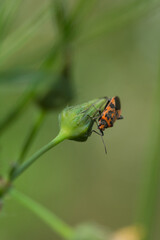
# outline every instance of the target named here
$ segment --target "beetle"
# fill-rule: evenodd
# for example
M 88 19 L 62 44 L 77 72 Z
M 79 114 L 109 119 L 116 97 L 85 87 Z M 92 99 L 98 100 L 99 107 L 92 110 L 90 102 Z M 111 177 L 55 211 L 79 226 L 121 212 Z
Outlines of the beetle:
M 123 119 L 123 116 L 121 114 L 121 107 L 120 98 L 117 96 L 115 96 L 108 100 L 108 101 L 102 113 L 99 110 L 100 115 L 98 119 L 98 128 L 103 137 L 104 133 L 103 131 L 107 128 L 113 127 L 114 122 L 117 120 Z
M 91 131 L 96 133 L 102 137 L 102 139 L 105 149 L 105 153 L 107 153 L 107 150 L 103 139 L 104 131 L 107 128 L 113 127 L 114 124 L 116 120 L 124 119 L 123 118 L 123 116 L 121 114 L 121 107 L 120 98 L 117 96 L 116 96 L 109 99 L 108 100 L 105 106 L 103 111 L 101 112 L 99 109 L 99 116 L 97 117 L 95 117 L 92 119 L 96 122 L 98 130 L 101 132 L 99 134 L 97 131 L 93 130 Z M 97 123 L 97 119 L 98 117 L 98 122 Z

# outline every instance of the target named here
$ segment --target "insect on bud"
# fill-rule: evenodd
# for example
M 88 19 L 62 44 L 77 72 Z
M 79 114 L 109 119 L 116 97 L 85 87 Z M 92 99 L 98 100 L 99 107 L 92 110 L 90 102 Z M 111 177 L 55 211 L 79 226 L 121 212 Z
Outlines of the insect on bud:
M 67 139 L 78 141 L 86 141 L 87 139 L 91 134 L 92 128 L 94 123 L 94 119 L 92 118 L 99 116 L 99 110 L 103 111 L 107 101 L 105 97 L 104 98 L 96 99 L 83 104 L 71 107 L 68 107 L 63 110 L 60 116 L 60 134 L 65 134 Z

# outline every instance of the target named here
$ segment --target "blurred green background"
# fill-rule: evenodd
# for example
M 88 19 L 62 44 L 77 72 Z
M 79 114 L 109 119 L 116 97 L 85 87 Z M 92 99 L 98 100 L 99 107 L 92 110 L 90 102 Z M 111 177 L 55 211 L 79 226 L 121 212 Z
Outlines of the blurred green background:
M 75 98 L 69 105 L 79 104 L 103 96 L 113 96 L 117 95 L 121 98 L 123 121 L 116 122 L 114 127 L 105 131 L 104 139 L 107 146 L 108 153 L 106 156 L 100 137 L 94 133 L 86 142 L 82 143 L 67 140 L 45 154 L 14 183 L 15 187 L 39 202 L 51 210 L 70 225 L 75 226 L 81 223 L 91 221 L 114 230 L 134 223 L 142 178 L 150 149 L 154 103 L 154 98 L 159 69 L 160 39 L 160 14 L 159 9 L 160 3 L 156 1 L 93 1 L 92 6 L 85 6 L 79 10 L 79 19 L 76 27 L 77 31 L 75 39 L 71 40 L 71 45 L 73 50 L 72 65 L 72 76 Z M 22 76 L 16 81 L 16 76 L 12 78 L 12 71 L 39 71 L 42 62 L 52 47 L 57 41 L 58 32 L 52 12 L 54 7 L 49 5 L 49 16 L 34 33 L 32 37 L 25 40 L 21 47 L 17 47 L 13 53 L 8 55 L 4 61 L 3 56 L 3 49 L 9 49 L 12 43 L 18 42 L 19 37 L 8 38 L 18 29 L 36 14 L 44 5 L 44 1 L 28 1 L 21 1 L 8 28 L 7 33 L 1 41 L 0 67 L 2 84 L 0 86 L 0 120 L 3 120 L 10 111 L 20 100 L 26 90 L 34 81 Z M 60 239 L 47 226 L 27 209 L 26 209 L 8 195 L 5 202 L 3 210 L 0 214 L 0 240 L 55 239 Z M 37 117 L 39 110 L 38 106 L 33 102 L 23 112 L 6 130 L 0 137 L 0 174 L 6 174 L 11 163 L 18 158 L 25 139 L 33 123 Z M 58 116 L 61 110 L 49 112 L 29 151 L 28 156 L 54 138 L 59 131 Z M 160 235 L 159 225 L 160 221 L 159 206 L 157 206 L 153 240 L 158 240 Z M 67 11 L 71 13 L 79 0 L 66 0 Z M 53 72 L 58 72 L 63 61 L 59 57 L 54 66 Z M 49 86 L 45 77 L 40 85 L 40 93 Z M 5 70 L 6 78 L 2 78 Z M 8 5 L 10 1 L 5 0 Z

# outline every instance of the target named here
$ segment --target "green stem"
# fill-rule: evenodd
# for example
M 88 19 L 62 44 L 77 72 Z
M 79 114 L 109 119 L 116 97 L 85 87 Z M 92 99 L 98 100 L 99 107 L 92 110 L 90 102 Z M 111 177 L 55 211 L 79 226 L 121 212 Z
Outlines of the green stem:
M 22 98 L 19 102 L 17 106 L 4 118 L 0 124 L 0 136 L 4 130 L 13 122 L 24 109 L 29 103 L 35 95 L 35 89 L 32 89 L 28 91 L 27 92 L 23 98 L 22 96 Z
M 54 214 L 38 203 L 34 201 L 28 197 L 14 189 L 11 191 L 11 195 L 22 204 L 29 209 L 45 222 L 47 225 L 51 227 L 51 229 L 65 239 L 71 239 L 74 233 L 74 230 L 60 219 Z
M 160 99 L 160 79 L 158 79 L 158 82 L 156 90 L 157 91 L 155 95 L 154 110 L 153 108 L 154 117 L 152 121 L 151 126 L 153 126 L 152 131 L 152 133 L 150 137 L 149 148 L 148 156 L 145 162 L 144 177 L 143 175 L 141 191 L 139 208 L 138 209 L 138 219 L 137 219 L 139 223 L 143 224 L 144 228 L 145 228 L 146 232 L 145 240 L 149 240 L 152 239 L 153 233 L 153 229 L 155 221 L 155 215 L 157 206 L 157 202 L 159 190 L 160 170 L 160 150 L 159 146 L 160 142 L 160 126 L 159 122 L 160 116 L 160 105 L 159 107 Z
M 19 157 L 18 162 L 20 165 L 23 162 L 30 147 L 33 141 L 41 127 L 43 122 L 46 115 L 47 114 L 43 111 L 40 111 L 40 113 L 37 118 L 33 126 L 32 127 L 30 132 L 29 135 L 28 135 L 23 147 Z
M 61 142 L 65 139 L 66 139 L 66 135 L 62 132 L 60 132 L 53 140 L 44 146 L 34 154 L 19 167 L 14 170 L 16 171 L 13 171 L 10 177 L 11 182 L 12 181 L 14 180 L 20 175 L 32 164 L 41 156 L 49 150 Z
M 75 8 L 74 8 L 70 14 L 69 19 L 69 21 L 75 24 L 76 21 L 78 21 L 78 23 L 82 22 L 82 18 L 84 20 L 85 17 L 90 15 L 89 14 L 89 13 L 93 7 L 94 7 L 97 2 L 97 0 L 92 0 L 88 1 L 84 0 L 79 0 L 76 4 Z

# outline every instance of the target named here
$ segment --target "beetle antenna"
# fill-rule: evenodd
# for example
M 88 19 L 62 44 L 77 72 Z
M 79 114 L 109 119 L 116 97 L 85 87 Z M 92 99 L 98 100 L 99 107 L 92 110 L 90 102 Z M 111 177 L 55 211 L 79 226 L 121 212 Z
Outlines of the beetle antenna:
M 103 136 L 104 136 L 103 130 L 102 132 L 101 130 L 99 134 L 97 131 L 93 130 L 91 131 L 94 132 L 99 135 L 100 135 L 104 146 L 105 152 L 105 154 L 107 154 L 107 150 L 104 140 Z M 98 129 L 98 124 L 96 120 L 95 121 Z
M 105 154 L 107 154 L 107 150 L 104 140 L 103 135 L 101 135 L 101 138 L 104 146 L 105 152 Z

